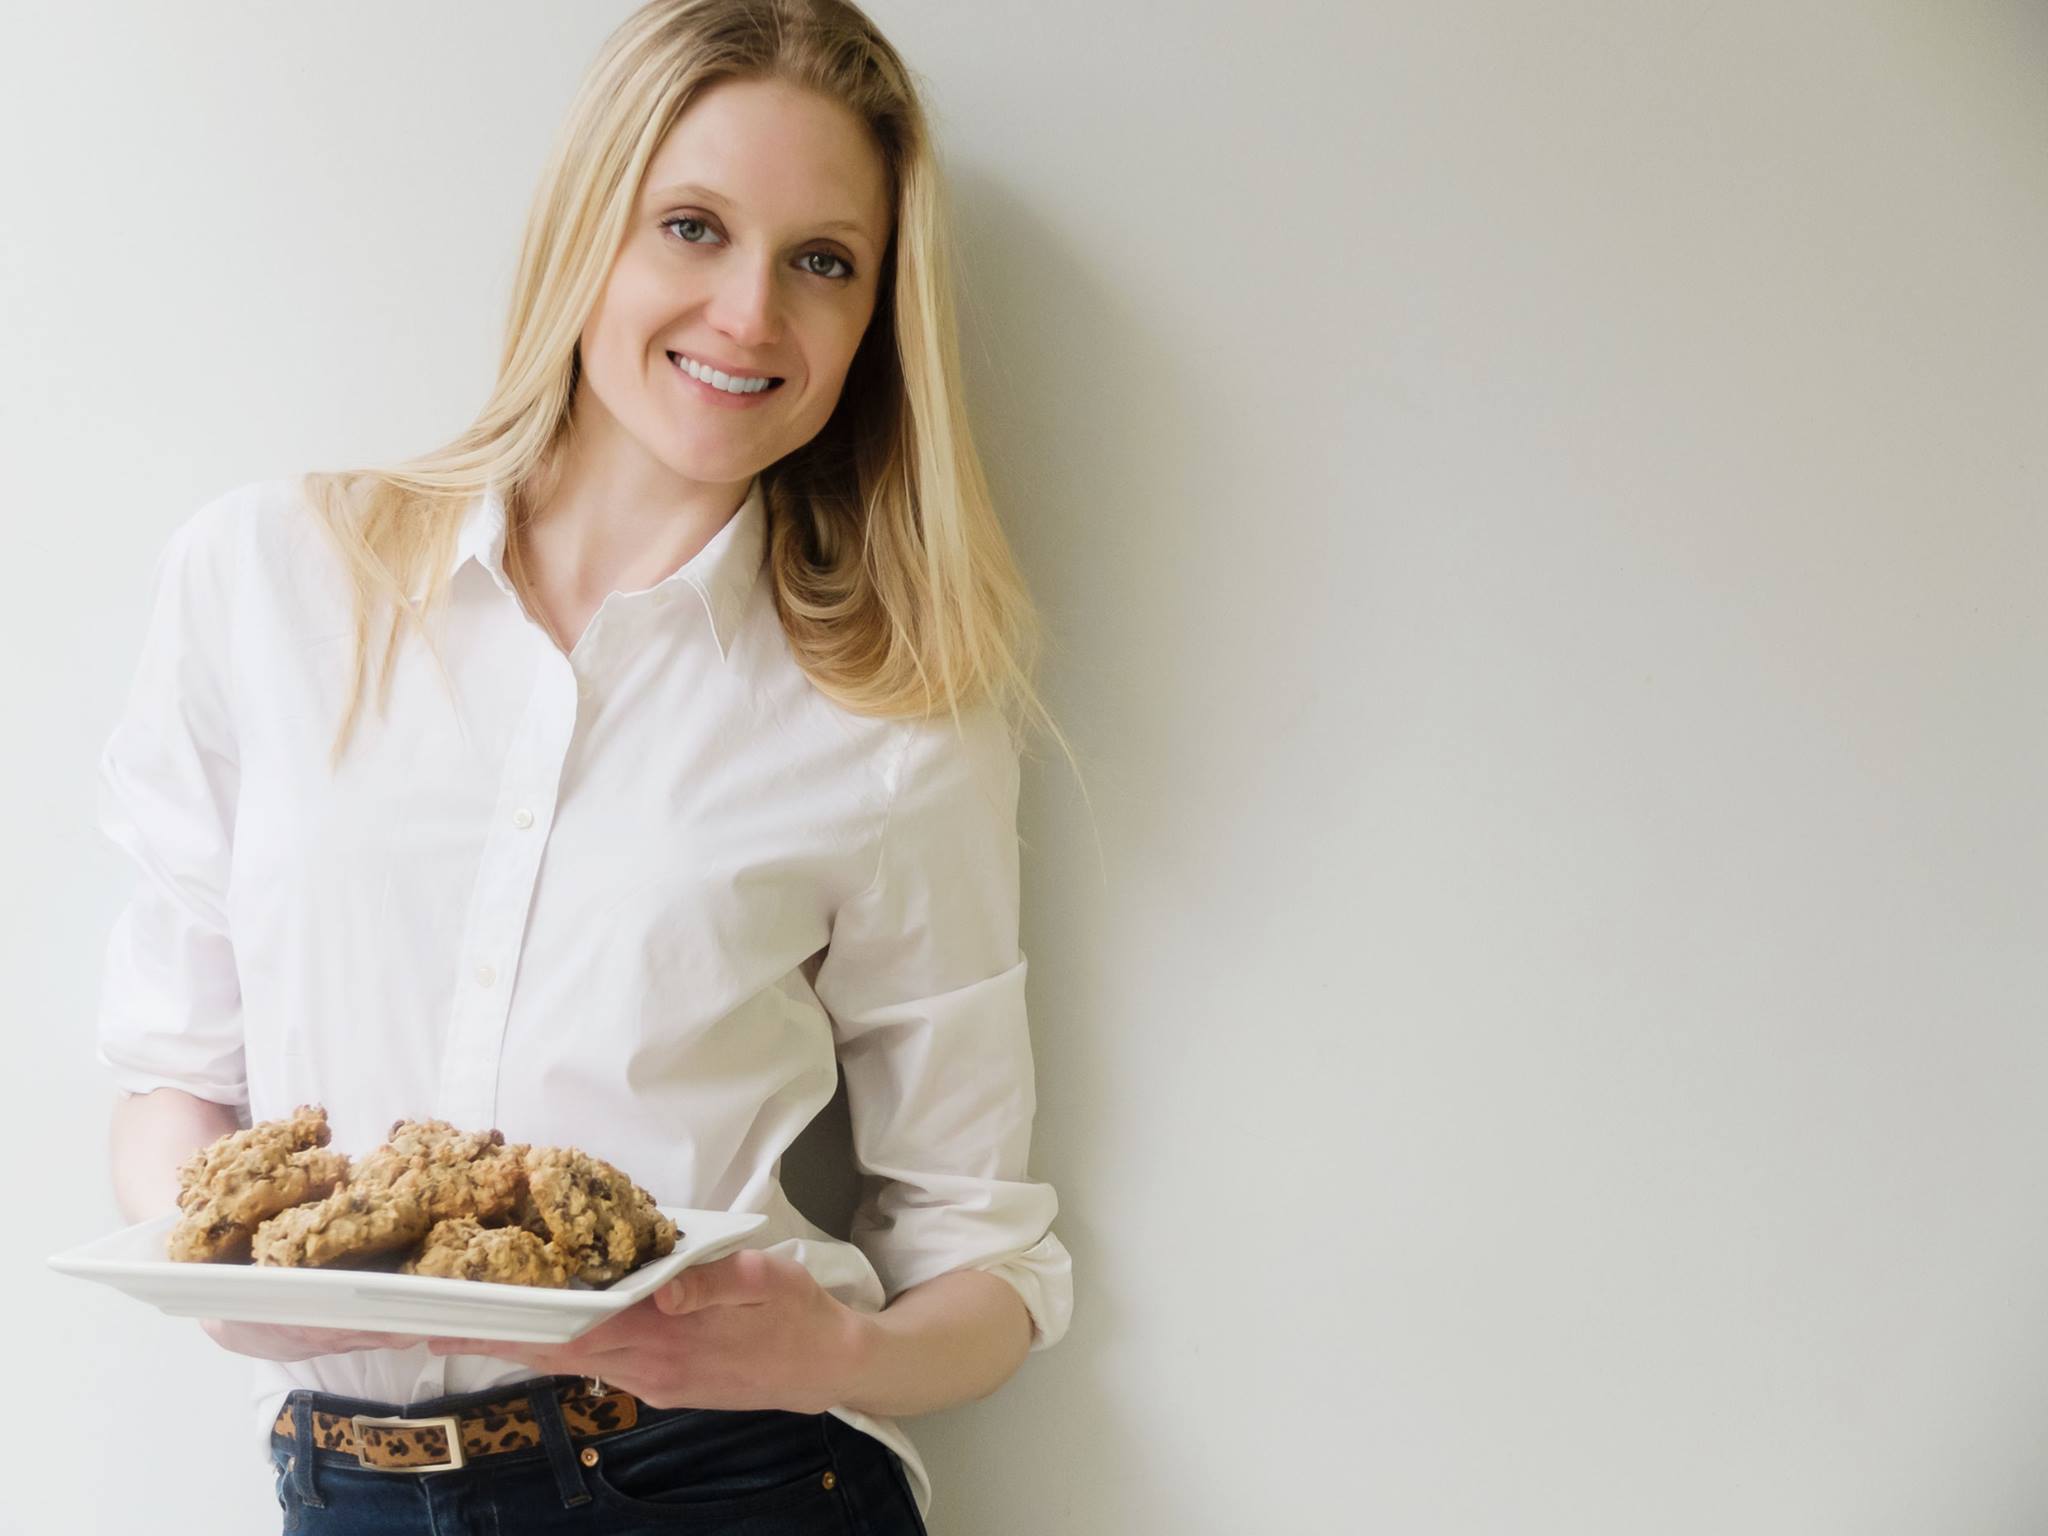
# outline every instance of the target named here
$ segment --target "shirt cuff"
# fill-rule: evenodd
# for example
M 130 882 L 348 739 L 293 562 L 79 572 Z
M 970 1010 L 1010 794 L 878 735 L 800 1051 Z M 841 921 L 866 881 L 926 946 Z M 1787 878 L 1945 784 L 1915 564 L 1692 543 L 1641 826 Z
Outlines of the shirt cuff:
M 116 1060 L 101 1046 L 95 1049 L 96 1060 L 104 1067 L 112 1069 L 112 1081 L 116 1090 L 140 1096 L 159 1088 L 174 1088 L 196 1098 L 246 1111 L 250 1105 L 246 1080 L 231 1082 L 166 1075 Z
M 972 1267 L 1001 1277 L 1017 1291 L 1031 1318 L 1033 1334 L 1030 1350 L 1034 1352 L 1050 1347 L 1066 1335 L 1071 1319 L 1072 1303 L 1071 1257 L 1058 1237 L 1050 1232 L 1020 1255 Z

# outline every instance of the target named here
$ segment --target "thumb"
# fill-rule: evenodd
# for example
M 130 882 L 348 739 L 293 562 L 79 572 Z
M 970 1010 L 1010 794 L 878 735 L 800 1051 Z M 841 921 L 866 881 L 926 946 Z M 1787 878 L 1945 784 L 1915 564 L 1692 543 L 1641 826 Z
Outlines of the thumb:
M 743 1251 L 723 1259 L 688 1267 L 655 1293 L 655 1304 L 660 1311 L 673 1315 L 696 1311 L 712 1306 L 742 1304 L 762 1299 L 759 1294 L 766 1276 L 761 1254 Z
M 694 1311 L 710 1304 L 711 1286 L 706 1283 L 704 1276 L 711 1265 L 685 1268 L 657 1291 L 654 1298 L 657 1309 L 666 1314 L 675 1315 Z

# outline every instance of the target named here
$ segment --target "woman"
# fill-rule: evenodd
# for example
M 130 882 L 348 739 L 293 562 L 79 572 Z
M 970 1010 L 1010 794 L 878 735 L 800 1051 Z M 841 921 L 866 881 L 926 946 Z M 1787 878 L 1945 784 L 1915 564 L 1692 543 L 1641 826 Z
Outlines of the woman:
M 705 1531 L 920 1531 L 929 1481 L 895 1419 L 986 1395 L 1065 1330 L 1072 1292 L 1051 1190 L 1025 1172 L 1032 1109 L 1015 833 L 1022 719 L 1047 717 L 1030 684 L 1035 621 L 991 509 L 963 415 L 933 147 L 909 75 L 866 17 L 844 0 L 656 0 L 619 27 L 587 77 L 542 180 L 522 248 L 497 386 L 474 425 L 447 447 L 395 468 L 248 484 L 199 509 L 164 549 L 140 670 L 102 762 L 104 825 L 146 873 L 110 943 L 99 1056 L 117 1071 L 114 1177 L 131 1220 L 167 1209 L 183 1154 L 243 1124 L 323 1103 L 337 1148 L 363 1153 L 406 1117 L 585 1150 L 625 1170 L 664 1204 L 762 1212 L 756 1247 L 705 1266 L 562 1348 L 209 1322 L 214 1339 L 261 1362 L 255 1405 L 290 1530 Z M 832 1093 L 843 1067 L 865 1194 L 848 1244 L 811 1225 L 782 1194 L 778 1159 Z M 365 1418 L 404 1418 L 403 1435 L 365 1435 Z

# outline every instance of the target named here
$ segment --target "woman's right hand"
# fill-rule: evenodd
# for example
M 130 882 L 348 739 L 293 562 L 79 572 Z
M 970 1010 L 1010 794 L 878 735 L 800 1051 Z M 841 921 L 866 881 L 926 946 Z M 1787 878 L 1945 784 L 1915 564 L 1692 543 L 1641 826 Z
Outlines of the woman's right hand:
M 297 1361 L 325 1355 L 379 1348 L 409 1348 L 427 1341 L 424 1336 L 209 1319 L 201 1319 L 200 1326 L 207 1335 L 224 1348 L 239 1354 L 275 1361 Z

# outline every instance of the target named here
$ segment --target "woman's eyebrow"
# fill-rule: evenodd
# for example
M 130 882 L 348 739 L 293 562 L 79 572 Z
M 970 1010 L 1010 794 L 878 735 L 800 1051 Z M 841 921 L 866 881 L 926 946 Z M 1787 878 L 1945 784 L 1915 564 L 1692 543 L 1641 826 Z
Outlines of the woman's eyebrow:
M 695 183 L 680 183 L 654 191 L 649 198 L 649 202 L 664 202 L 683 197 L 692 197 L 729 207 L 733 206 L 728 198 L 711 188 Z M 863 235 L 867 233 L 858 221 L 848 218 L 817 221 L 813 227 L 824 230 L 840 230 Z

